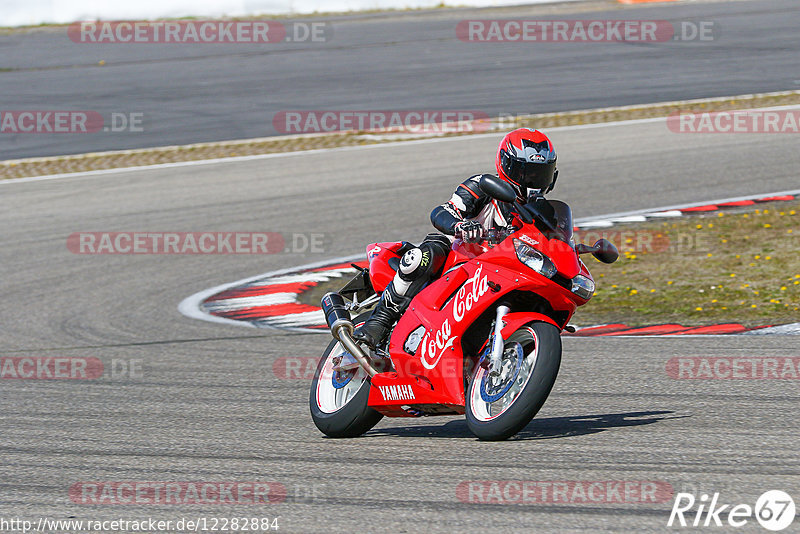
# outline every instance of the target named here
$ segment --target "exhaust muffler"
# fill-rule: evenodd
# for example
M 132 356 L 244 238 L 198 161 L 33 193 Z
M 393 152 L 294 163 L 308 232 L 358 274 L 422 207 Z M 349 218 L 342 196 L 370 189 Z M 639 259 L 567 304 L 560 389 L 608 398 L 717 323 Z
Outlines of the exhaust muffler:
M 329 292 L 323 296 L 321 303 L 326 319 L 328 325 L 334 338 L 341 343 L 350 354 L 367 373 L 371 378 L 379 372 L 373 367 L 369 358 L 363 350 L 355 341 L 352 336 L 354 328 L 349 312 L 346 307 L 344 299 L 339 293 L 333 292 Z

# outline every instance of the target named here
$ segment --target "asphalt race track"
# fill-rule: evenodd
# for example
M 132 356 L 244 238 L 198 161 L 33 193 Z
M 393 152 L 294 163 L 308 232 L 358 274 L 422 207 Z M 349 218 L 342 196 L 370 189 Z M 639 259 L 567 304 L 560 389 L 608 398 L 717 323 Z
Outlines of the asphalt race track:
M 247 276 L 360 251 L 370 240 L 419 239 L 428 230 L 427 213 L 468 173 L 489 170 L 499 135 L 293 155 L 260 160 L 124 172 L 45 181 L 0 184 L 0 220 L 3 230 L 0 322 L 4 357 L 89 357 L 101 359 L 106 370 L 134 367 L 136 376 L 109 376 L 96 380 L 0 380 L 0 495 L 3 516 L 85 519 L 280 516 L 281 532 L 588 532 L 609 531 L 664 532 L 672 503 L 550 503 L 521 505 L 462 502 L 455 493 L 461 482 L 479 480 L 578 481 L 659 481 L 676 491 L 720 492 L 721 503 L 753 503 L 768 488 L 800 495 L 796 410 L 800 389 L 797 380 L 674 380 L 664 367 L 671 356 L 798 356 L 800 341 L 796 336 L 752 336 L 693 338 L 565 338 L 562 370 L 552 395 L 537 418 L 514 441 L 484 444 L 471 437 L 462 418 L 385 419 L 363 438 L 345 441 L 322 438 L 307 413 L 308 381 L 276 377 L 272 365 L 279 357 L 318 356 L 327 343 L 326 335 L 248 329 L 193 320 L 178 314 L 177 303 L 195 291 Z M 700 136 L 670 134 L 663 121 L 551 132 L 563 165 L 556 196 L 572 203 L 577 217 L 683 202 L 796 188 L 800 153 L 792 136 Z M 278 254 L 267 256 L 76 255 L 67 250 L 66 239 L 74 231 L 239 231 L 324 232 L 331 243 L 323 254 Z M 272 505 L 79 505 L 70 501 L 69 488 L 79 481 L 272 481 L 286 485 L 287 501 Z M 628 148 L 615 159 L 596 160 L 621 143 Z M 745 157 L 757 142 L 761 158 Z M 762 531 L 753 519 L 742 531 Z
M 276 135 L 272 117 L 285 110 L 473 110 L 491 115 L 535 113 L 799 89 L 800 83 L 797 31 L 800 21 L 796 0 L 706 1 L 621 8 L 614 0 L 498 9 L 462 9 L 390 15 L 363 15 L 303 19 L 330 23 L 328 42 L 260 44 L 96 44 L 71 42 L 64 27 L 0 35 L 0 82 L 5 110 L 90 110 L 102 113 L 110 127 L 110 113 L 142 113 L 142 132 L 31 135 L 4 133 L 0 154 L 2 159 L 169 145 Z M 457 40 L 455 28 L 459 20 L 505 18 L 666 20 L 674 25 L 712 23 L 714 40 L 653 43 L 470 43 Z

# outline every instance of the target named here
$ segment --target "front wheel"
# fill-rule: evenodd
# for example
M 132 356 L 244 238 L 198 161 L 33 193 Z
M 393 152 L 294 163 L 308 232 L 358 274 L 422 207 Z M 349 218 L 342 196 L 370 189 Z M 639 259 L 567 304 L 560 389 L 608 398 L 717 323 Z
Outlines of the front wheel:
M 361 367 L 345 371 L 334 371 L 333 359 L 348 352 L 338 341 L 334 340 L 329 344 L 318 365 L 312 382 L 309 402 L 312 419 L 319 430 L 329 437 L 340 438 L 355 437 L 363 434 L 376 425 L 383 416 L 378 412 L 367 406 L 371 384 L 368 375 Z M 362 325 L 370 313 L 365 313 L 353 320 L 356 326 Z
M 466 402 L 466 418 L 469 429 L 481 440 L 504 440 L 514 435 L 528 424 L 544 404 L 555 382 L 560 365 L 562 347 L 559 330 L 553 325 L 542 322 L 533 322 L 514 332 L 505 343 L 501 369 L 499 375 L 492 375 L 482 366 L 478 366 L 467 389 Z

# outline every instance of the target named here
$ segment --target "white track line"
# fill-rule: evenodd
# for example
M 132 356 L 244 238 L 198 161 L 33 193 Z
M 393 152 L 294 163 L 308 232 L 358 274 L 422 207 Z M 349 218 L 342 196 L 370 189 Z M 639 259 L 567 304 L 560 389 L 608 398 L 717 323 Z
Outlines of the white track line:
M 194 294 L 184 299 L 178 306 L 178 311 L 188 318 L 239 326 L 256 327 L 248 322 L 229 319 L 208 314 L 203 311 L 200 306 L 203 301 L 217 293 L 224 291 L 233 287 L 250 283 L 263 278 L 292 274 L 300 270 L 313 269 L 335 264 L 356 261 L 362 259 L 364 255 L 360 254 L 325 260 L 308 264 L 302 266 L 286 268 L 253 276 L 207 289 Z
M 613 219 L 617 222 L 625 222 L 617 220 L 642 215 L 646 215 L 662 217 L 675 217 L 683 215 L 680 210 L 699 206 L 723 204 L 726 203 L 789 195 L 800 195 L 800 189 L 770 193 L 765 193 L 698 202 L 666 206 L 658 208 L 652 208 L 623 212 L 614 213 L 602 216 L 595 216 L 577 219 L 573 222 L 577 225 L 590 224 L 600 221 L 604 221 Z
M 269 272 L 257 275 L 211 288 L 197 293 L 188 297 L 181 302 L 178 307 L 179 312 L 189 318 L 234 325 L 254 327 L 250 322 L 229 319 L 208 314 L 201 309 L 200 304 L 206 299 L 215 294 L 229 289 L 233 287 L 247 284 L 261 279 L 293 274 L 299 271 L 318 268 L 336 264 L 357 261 L 364 258 L 364 254 L 357 254 Z M 704 201 L 693 203 L 599 216 L 576 220 L 575 224 L 589 225 L 597 221 L 605 223 L 612 219 L 617 221 L 638 220 L 638 214 L 662 214 L 669 213 L 678 216 L 685 215 L 678 210 L 692 207 L 788 195 L 800 195 L 800 190 L 793 190 L 774 193 L 768 193 L 723 199 L 714 201 Z M 783 325 L 764 330 L 763 334 L 774 333 L 783 333 L 800 330 L 800 322 L 790 325 Z M 678 336 L 670 335 L 650 335 L 648 336 L 606 336 L 610 337 L 689 337 L 693 335 Z M 278 329 L 299 332 L 309 332 L 305 329 L 284 328 Z M 726 336 L 731 334 L 706 334 L 698 337 Z M 270 324 L 266 326 L 276 328 Z
M 167 163 L 119 168 L 56 174 L 0 180 L 0 185 L 5 185 L 71 178 L 94 177 L 112 174 L 170 168 L 175 168 L 270 159 L 302 155 L 359 150 L 367 150 L 386 147 L 411 146 L 415 144 L 449 142 L 496 137 L 500 137 L 505 133 L 502 131 L 491 132 L 450 137 L 435 137 L 404 141 L 403 140 L 365 145 L 324 148 L 281 153 L 262 154 Z M 577 125 L 572 125 L 547 128 L 547 132 L 553 132 L 579 130 L 628 125 L 661 122 L 665 122 L 668 117 L 648 118 L 616 121 Z M 761 108 L 753 108 L 762 111 L 800 108 L 799 104 Z M 672 105 L 674 102 L 665 102 L 664 105 Z M 751 111 L 743 108 L 742 112 Z M 691 100 L 687 105 L 696 102 Z M 599 110 L 584 110 L 590 112 Z

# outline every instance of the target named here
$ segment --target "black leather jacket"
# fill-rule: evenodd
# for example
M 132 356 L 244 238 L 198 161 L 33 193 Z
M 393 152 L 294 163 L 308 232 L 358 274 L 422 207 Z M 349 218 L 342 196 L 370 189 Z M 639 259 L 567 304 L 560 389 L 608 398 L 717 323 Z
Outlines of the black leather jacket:
M 512 218 L 508 205 L 495 201 L 480 189 L 479 184 L 483 174 L 479 174 L 470 177 L 459 186 L 448 201 L 434 208 L 431 214 L 431 221 L 435 228 L 447 235 L 455 235 L 455 225 L 459 222 L 470 219 L 478 220 L 487 232 L 493 228 L 507 226 Z

